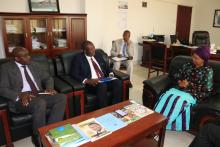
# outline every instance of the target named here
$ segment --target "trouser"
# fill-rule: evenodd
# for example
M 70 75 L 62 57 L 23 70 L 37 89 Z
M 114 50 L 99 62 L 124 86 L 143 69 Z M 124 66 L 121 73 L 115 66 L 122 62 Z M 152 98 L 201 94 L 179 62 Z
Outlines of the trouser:
M 40 95 L 32 99 L 28 106 L 23 106 L 21 102 L 20 101 L 16 102 L 15 107 L 17 112 L 25 113 L 29 113 L 32 114 L 32 118 L 33 124 L 32 123 L 33 130 L 33 134 L 35 135 L 39 134 L 37 133 L 37 129 L 41 127 L 47 125 L 45 124 L 50 124 L 55 122 L 62 121 L 63 119 L 66 103 L 66 98 L 64 94 L 58 94 L 54 95 Z M 47 122 L 46 119 L 46 114 L 48 108 L 49 110 L 49 116 Z
M 122 82 L 120 80 L 116 79 L 108 82 L 102 83 L 97 84 L 99 85 L 94 86 L 86 85 L 86 89 L 85 87 L 86 92 L 92 93 L 95 94 L 98 101 L 98 107 L 101 108 L 106 107 L 108 104 L 110 100 L 111 102 L 111 104 L 115 104 L 121 102 L 122 98 Z M 112 102 L 107 95 L 107 91 L 111 91 L 112 95 Z
M 189 146 L 190 147 L 220 147 L 220 126 L 213 124 L 208 124 L 204 126 L 200 131 L 192 142 Z
M 129 76 L 130 76 L 130 80 L 132 80 L 133 66 L 133 60 L 128 60 L 124 61 L 118 61 L 116 62 L 115 60 L 113 67 L 113 69 L 118 70 L 120 69 L 120 65 L 124 62 L 127 70 L 126 71 Z

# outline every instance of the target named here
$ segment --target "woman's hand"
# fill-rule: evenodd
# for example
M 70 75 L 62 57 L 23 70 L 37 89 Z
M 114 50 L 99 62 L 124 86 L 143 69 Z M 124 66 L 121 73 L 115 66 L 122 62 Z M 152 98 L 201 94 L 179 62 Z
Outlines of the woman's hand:
M 187 88 L 189 84 L 190 83 L 186 80 L 179 80 L 178 83 L 179 87 L 182 88 Z

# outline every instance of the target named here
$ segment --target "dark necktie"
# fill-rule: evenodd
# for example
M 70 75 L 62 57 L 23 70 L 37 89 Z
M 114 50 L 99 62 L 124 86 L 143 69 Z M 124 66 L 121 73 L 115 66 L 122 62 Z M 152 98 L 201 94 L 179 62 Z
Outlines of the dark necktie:
M 27 71 L 26 66 L 22 66 L 24 69 L 24 73 L 27 81 L 31 89 L 33 95 L 37 95 L 38 91 L 35 85 Z
M 96 64 L 92 58 L 91 59 L 92 63 L 96 73 L 98 77 L 99 78 L 103 78 L 104 76 L 103 72 L 99 69 L 98 65 Z

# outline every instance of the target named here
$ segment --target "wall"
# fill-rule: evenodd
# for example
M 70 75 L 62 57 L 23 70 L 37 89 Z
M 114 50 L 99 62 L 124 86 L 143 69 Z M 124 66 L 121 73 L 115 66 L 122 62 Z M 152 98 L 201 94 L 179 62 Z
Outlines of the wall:
M 142 8 L 141 5 L 142 0 L 128 0 L 128 4 L 127 27 L 131 32 L 131 38 L 134 42 L 136 47 L 134 60 L 140 60 L 142 55 L 142 49 L 136 44 L 141 41 L 141 36 L 146 35 L 150 33 L 161 34 L 166 34 L 166 41 L 168 42 L 169 35 L 175 33 L 177 4 L 181 4 L 182 5 L 193 6 L 196 0 L 147 0 L 148 4 L 147 8 Z M 121 38 L 123 30 L 119 29 L 118 24 L 118 0 L 59 0 L 60 4 L 60 9 L 61 13 L 88 13 L 88 18 L 87 31 L 88 39 L 94 42 L 95 46 L 98 48 L 103 48 L 109 54 L 111 47 L 111 41 L 118 38 Z M 19 0 L 19 8 L 17 5 L 10 5 L 13 3 L 17 3 L 18 0 L 1 0 L 0 12 L 29 12 L 28 0 Z M 0 53 L 0 57 L 4 57 L 4 48 Z M 0 38 L 0 46 L 2 50 L 3 45 Z
M 177 5 L 180 4 L 190 6 L 194 6 L 194 1 L 182 0 L 147 0 L 147 8 L 142 8 L 141 4 L 142 0 L 128 0 L 128 4 L 127 27 L 131 32 L 131 38 L 135 44 L 135 53 L 134 60 L 141 60 L 142 52 L 142 47 L 138 46 L 138 44 L 141 40 L 141 36 L 146 35 L 150 33 L 161 34 L 166 34 L 166 42 L 170 41 L 169 40 L 169 35 L 175 33 L 176 23 Z M 118 38 L 121 38 L 123 31 L 124 30 L 120 30 L 117 23 L 118 23 L 118 0 L 86 0 L 85 11 L 88 15 L 87 23 L 88 23 L 87 31 L 88 33 L 88 39 L 94 42 L 95 46 L 99 48 L 103 48 L 108 53 L 110 53 L 111 45 L 111 41 Z
M 205 0 L 197 0 L 195 4 L 195 6 L 192 21 L 193 19 L 192 30 L 192 31 L 197 30 L 204 30 L 209 31 L 210 35 L 210 40 L 212 44 L 215 43 L 220 49 L 220 28 L 213 27 L 213 25 L 214 13 L 215 9 L 220 9 L 220 0 L 213 0 L 209 1 Z

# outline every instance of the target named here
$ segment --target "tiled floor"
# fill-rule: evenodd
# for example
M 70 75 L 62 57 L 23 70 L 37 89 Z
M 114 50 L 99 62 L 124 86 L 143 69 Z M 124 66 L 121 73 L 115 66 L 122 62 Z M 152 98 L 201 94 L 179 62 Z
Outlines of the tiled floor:
M 134 88 L 130 89 L 130 98 L 140 103 L 142 103 L 142 99 L 143 83 L 142 83 L 146 78 L 147 80 L 147 69 L 138 65 L 134 67 L 133 80 L 132 79 L 133 87 Z M 194 137 L 194 136 L 186 132 L 167 131 L 166 132 L 164 147 L 188 147 L 188 146 Z M 34 147 L 31 142 L 31 138 L 30 137 L 14 142 L 14 146 L 17 147 Z

